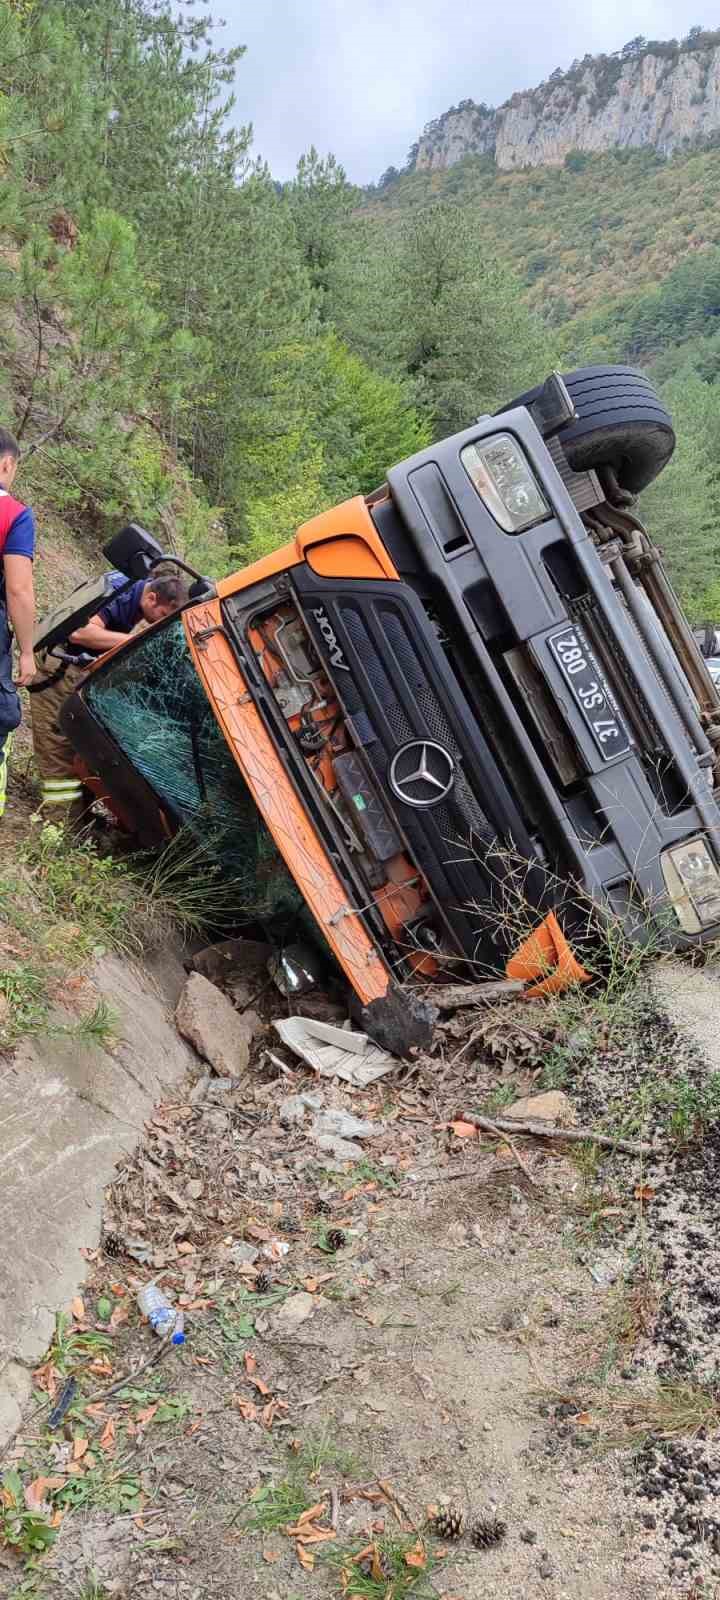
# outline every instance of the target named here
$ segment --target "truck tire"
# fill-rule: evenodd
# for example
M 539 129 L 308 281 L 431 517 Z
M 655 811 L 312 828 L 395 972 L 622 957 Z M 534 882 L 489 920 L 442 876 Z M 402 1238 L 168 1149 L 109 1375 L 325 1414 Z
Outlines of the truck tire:
M 621 488 L 636 495 L 651 482 L 666 466 L 674 450 L 675 436 L 671 417 L 648 378 L 637 369 L 619 365 L 583 367 L 563 376 L 579 419 L 562 429 L 557 435 L 569 464 L 575 471 L 612 467 Z M 502 408 L 503 412 L 517 405 L 530 405 L 540 395 L 540 385 Z

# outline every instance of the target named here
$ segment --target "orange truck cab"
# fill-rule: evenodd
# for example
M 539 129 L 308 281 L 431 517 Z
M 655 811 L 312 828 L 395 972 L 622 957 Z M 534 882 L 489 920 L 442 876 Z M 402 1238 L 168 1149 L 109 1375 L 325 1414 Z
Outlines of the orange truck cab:
M 352 499 L 303 525 L 288 545 L 215 585 L 199 579 L 186 608 L 98 662 L 60 717 L 83 765 L 147 845 L 189 826 L 223 877 L 237 883 L 237 922 L 307 911 L 354 992 L 358 1021 L 397 1054 L 427 1040 L 434 1016 L 426 998 L 438 977 L 476 978 L 507 968 L 541 991 L 587 977 L 581 947 L 592 914 L 615 918 L 629 939 L 696 945 L 720 934 L 720 812 L 717 789 L 720 707 L 716 690 L 663 571 L 659 553 L 632 509 L 635 494 L 663 468 L 675 444 L 670 418 L 643 374 L 608 366 L 552 378 L 511 405 L 396 466 L 375 494 Z M 107 546 L 108 559 L 133 579 L 163 554 L 148 536 L 130 528 Z M 71 603 L 63 622 L 40 630 L 45 644 L 79 623 Z

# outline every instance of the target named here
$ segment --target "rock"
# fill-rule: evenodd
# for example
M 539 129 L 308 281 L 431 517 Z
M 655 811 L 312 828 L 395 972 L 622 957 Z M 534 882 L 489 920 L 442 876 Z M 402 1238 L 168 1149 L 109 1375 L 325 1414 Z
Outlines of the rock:
M 0 991 L 0 1028 L 5 1024 L 9 1017 L 10 1011 L 9 1003 L 4 993 Z
M 230 1259 L 237 1265 L 253 1265 L 259 1256 L 259 1249 L 243 1241 L 239 1241 L 233 1244 L 228 1253 Z
M 336 1136 L 342 1139 L 348 1139 L 376 1137 L 386 1131 L 383 1125 L 362 1120 L 342 1110 L 325 1110 L 313 1119 L 312 1136 L 316 1139 L 325 1135 Z
M 247 1071 L 250 1046 L 254 1033 L 262 1024 L 255 1013 L 250 1012 L 242 1016 L 236 1012 L 226 995 L 199 973 L 193 971 L 187 979 L 175 1012 L 175 1020 L 180 1034 L 191 1043 L 202 1058 L 208 1061 L 221 1076 L 238 1078 Z
M 336 1136 L 326 1134 L 316 1137 L 315 1142 L 319 1151 L 330 1156 L 338 1162 L 359 1161 L 363 1159 L 363 1150 L 361 1145 L 348 1140 L 344 1140 Z
M 553 1122 L 563 1125 L 570 1125 L 577 1122 L 577 1116 L 571 1101 L 562 1091 L 553 1090 L 540 1094 L 519 1099 L 503 1110 L 503 1118 L 536 1119 Z
M 241 1014 L 245 1012 L 257 997 L 262 984 L 257 978 L 237 977 L 223 985 L 235 1009 Z
M 620 1254 L 608 1252 L 588 1265 L 588 1271 L 596 1283 L 603 1288 L 611 1286 L 622 1274 L 624 1265 L 624 1257 Z
M 301 1094 L 288 1097 L 281 1103 L 278 1114 L 281 1125 L 288 1128 L 303 1125 L 306 1109 L 318 1110 L 322 1104 L 321 1095 Z
M 195 1200 L 199 1199 L 203 1195 L 204 1189 L 204 1182 L 200 1179 L 190 1179 L 187 1185 L 187 1193 L 190 1199 Z
M 521 1541 L 529 1545 L 534 1545 L 537 1541 L 537 1533 L 533 1530 L 527 1528 L 521 1531 L 520 1536 Z
M 540 1553 L 539 1566 L 539 1574 L 542 1579 L 550 1579 L 554 1577 L 555 1573 L 554 1565 L 548 1551 L 543 1551 Z
M 227 989 L 231 983 L 243 981 L 252 985 L 250 994 L 255 994 L 267 975 L 267 963 L 273 953 L 272 947 L 264 942 L 234 938 L 230 938 L 202 949 L 191 960 L 189 968 L 215 984 Z
M 446 169 L 469 154 L 492 154 L 499 171 L 542 165 L 561 166 L 569 152 L 599 152 L 618 146 L 647 146 L 660 150 L 665 158 L 676 148 L 716 131 L 718 120 L 718 70 L 720 51 L 711 45 L 707 51 L 679 50 L 670 62 L 664 47 L 650 47 L 618 63 L 617 77 L 609 85 L 603 57 L 589 58 L 555 80 L 516 94 L 495 110 L 467 101 L 447 111 L 426 129 L 416 147 L 414 170 Z
M 287 1299 L 275 1314 L 272 1320 L 276 1332 L 286 1334 L 291 1333 L 310 1317 L 319 1299 L 307 1292 L 303 1291 L 292 1295 Z

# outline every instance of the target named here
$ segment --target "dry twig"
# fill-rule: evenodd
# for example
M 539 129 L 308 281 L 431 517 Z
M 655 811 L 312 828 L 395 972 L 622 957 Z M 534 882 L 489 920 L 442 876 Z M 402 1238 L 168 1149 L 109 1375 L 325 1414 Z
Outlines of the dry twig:
M 511 1137 L 506 1130 L 508 1126 L 506 1122 L 497 1123 L 488 1118 L 482 1118 L 483 1129 L 492 1133 L 509 1147 L 518 1165 L 534 1187 L 539 1187 L 538 1182 L 529 1169 L 526 1162 Z
M 507 1000 L 515 1000 L 523 991 L 526 985 L 520 980 L 502 979 L 466 985 L 462 984 L 450 985 L 429 991 L 433 1005 L 444 1011 Z
M 604 1148 L 633 1155 L 650 1154 L 653 1147 L 646 1143 L 635 1143 L 600 1133 L 585 1127 L 565 1127 L 538 1119 L 503 1118 L 496 1121 L 476 1113 L 462 1113 L 462 1120 L 498 1136 L 505 1136 L 510 1133 L 575 1143 L 593 1142 Z

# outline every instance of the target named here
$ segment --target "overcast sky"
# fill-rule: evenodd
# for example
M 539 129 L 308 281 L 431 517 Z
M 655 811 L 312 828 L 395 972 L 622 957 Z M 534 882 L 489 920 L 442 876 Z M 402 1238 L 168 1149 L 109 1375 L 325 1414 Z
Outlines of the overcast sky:
M 684 35 L 693 24 L 717 25 L 718 18 L 698 11 L 699 0 L 590 0 L 582 7 L 574 0 L 499 0 L 325 0 L 217 0 L 212 9 L 227 20 L 222 42 L 248 46 L 237 73 L 237 119 L 254 123 L 254 152 L 267 160 L 276 178 L 290 177 L 299 155 L 312 144 L 323 154 L 333 150 L 353 181 L 363 183 L 377 179 L 390 164 L 401 166 L 424 124 L 464 97 L 497 105 L 516 90 L 530 87 L 586 52 L 613 51 L 637 34 L 658 38 Z

